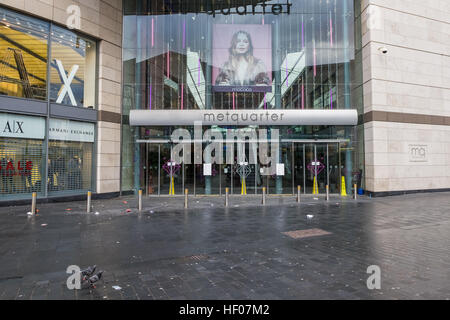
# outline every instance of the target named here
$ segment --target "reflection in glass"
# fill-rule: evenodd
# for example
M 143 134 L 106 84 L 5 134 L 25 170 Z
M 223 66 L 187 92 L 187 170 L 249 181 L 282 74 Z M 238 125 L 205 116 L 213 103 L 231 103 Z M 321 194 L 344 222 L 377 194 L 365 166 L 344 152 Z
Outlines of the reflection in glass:
M 47 55 L 49 24 L 38 20 L 34 19 L 0 8 L 0 95 L 4 95 L 32 99 L 46 100 L 47 96 L 46 91 L 47 77 Z
M 359 1 L 347 0 L 291 0 L 292 5 L 290 14 L 275 15 L 271 13 L 237 15 L 238 5 L 250 2 L 240 1 L 226 2 L 226 9 L 231 6 L 230 14 L 224 15 L 219 11 L 224 2 L 214 2 L 218 7 L 215 16 L 206 12 L 211 10 L 210 1 L 202 10 L 198 11 L 200 1 L 169 2 L 162 0 L 136 1 L 124 1 L 123 58 L 124 86 L 123 113 L 127 116 L 132 109 L 174 109 L 178 110 L 209 109 L 235 110 L 242 109 L 339 109 L 362 108 L 362 79 L 357 59 L 361 60 L 360 39 L 356 42 L 354 29 Z M 269 193 L 292 193 L 297 184 L 305 185 L 312 191 L 313 181 L 306 165 L 314 162 L 311 148 L 307 147 L 298 152 L 289 145 L 282 150 L 287 175 L 281 179 L 252 176 L 247 183 L 250 193 L 259 192 L 263 185 L 267 185 Z M 140 169 L 138 149 L 127 146 L 139 139 L 169 138 L 172 128 L 131 128 L 125 123 L 123 134 L 123 190 L 137 190 L 139 186 L 131 181 L 129 172 Z M 301 139 L 313 141 L 323 139 L 351 141 L 357 137 L 351 128 L 346 129 L 327 126 L 291 126 L 281 128 L 281 139 Z M 197 194 L 213 192 L 217 182 L 198 176 L 202 170 L 191 166 L 185 166 L 185 185 L 198 182 L 195 186 Z M 235 195 L 241 193 L 241 183 L 235 172 L 235 165 L 223 166 L 216 170 L 223 175 L 217 179 L 220 185 L 232 188 Z M 336 190 L 341 178 L 334 170 L 333 180 L 329 182 L 327 175 L 319 174 L 318 187 L 323 191 L 324 183 L 335 183 L 332 190 Z M 347 167 L 360 166 L 362 161 L 355 159 L 353 166 L 354 149 L 348 147 Z M 303 163 L 297 156 L 308 158 L 309 163 Z M 265 89 L 255 90 L 258 84 Z M 216 129 L 225 130 L 234 128 L 223 127 Z M 259 168 L 252 168 L 255 173 Z M 327 165 L 325 157 L 322 162 Z

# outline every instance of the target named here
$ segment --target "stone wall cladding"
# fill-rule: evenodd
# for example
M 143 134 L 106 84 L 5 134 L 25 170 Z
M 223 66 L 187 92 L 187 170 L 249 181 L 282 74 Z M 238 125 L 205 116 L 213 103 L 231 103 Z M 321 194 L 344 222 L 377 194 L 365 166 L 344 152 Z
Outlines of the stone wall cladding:
M 450 2 L 446 0 L 362 0 L 363 62 L 365 125 L 366 189 L 373 192 L 386 192 L 408 190 L 433 190 L 450 188 L 450 127 L 448 121 L 450 114 Z M 426 162 L 410 162 L 410 145 L 427 145 L 428 158 Z M 385 47 L 388 52 L 384 55 L 379 49 Z

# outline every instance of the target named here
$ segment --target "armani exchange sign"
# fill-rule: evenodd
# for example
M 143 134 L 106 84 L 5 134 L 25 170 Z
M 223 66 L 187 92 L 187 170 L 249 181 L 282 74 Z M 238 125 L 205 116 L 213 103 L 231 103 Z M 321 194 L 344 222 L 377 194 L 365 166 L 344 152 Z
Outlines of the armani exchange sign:
M 284 3 L 272 4 L 267 4 L 268 0 L 253 0 L 241 1 L 237 4 L 235 1 L 223 0 L 203 0 L 191 1 L 188 5 L 186 0 L 164 0 L 164 5 L 165 11 L 168 11 L 172 13 L 180 13 L 184 14 L 191 13 L 206 13 L 214 17 L 218 14 L 225 15 L 236 14 L 241 15 L 254 14 L 252 15 L 261 14 L 271 14 L 275 15 L 286 14 L 290 14 L 292 5 L 288 0 Z
M 20 138 L 43 139 L 45 136 L 45 119 L 40 117 L 35 117 L 4 113 L 0 113 L 0 137 L 13 138 Z

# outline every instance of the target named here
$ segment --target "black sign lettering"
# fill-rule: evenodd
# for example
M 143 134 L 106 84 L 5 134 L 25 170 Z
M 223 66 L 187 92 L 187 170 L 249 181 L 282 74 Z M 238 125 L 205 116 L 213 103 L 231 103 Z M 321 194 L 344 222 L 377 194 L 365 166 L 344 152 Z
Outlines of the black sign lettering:
M 10 126 L 9 122 L 10 121 L 6 122 L 6 125 L 4 130 L 3 133 L 8 132 L 8 133 L 12 133 L 11 127 Z
M 24 132 L 22 128 L 22 127 L 24 123 L 25 122 L 20 122 L 16 121 L 17 126 L 15 132 L 16 133 L 21 133 L 23 134 Z

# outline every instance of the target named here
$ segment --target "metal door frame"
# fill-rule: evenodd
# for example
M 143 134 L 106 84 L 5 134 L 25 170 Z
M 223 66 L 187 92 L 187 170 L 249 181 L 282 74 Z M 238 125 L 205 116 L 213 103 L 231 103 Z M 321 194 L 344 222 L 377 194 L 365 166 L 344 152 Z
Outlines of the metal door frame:
M 295 168 L 296 160 L 299 161 L 294 156 L 295 149 L 301 146 L 303 154 L 303 160 L 302 158 L 303 166 L 303 184 L 302 186 L 303 190 L 303 194 L 306 194 L 306 145 L 314 145 L 314 163 L 315 161 L 314 176 L 318 182 L 317 169 L 317 145 L 326 145 L 326 163 L 327 185 L 330 186 L 330 172 L 329 168 L 330 164 L 329 162 L 330 156 L 330 145 L 335 144 L 337 148 L 338 155 L 338 159 L 339 177 L 341 176 L 341 156 L 340 147 L 342 142 L 346 142 L 348 140 L 298 140 L 292 139 L 292 147 L 292 154 L 293 162 L 292 160 L 293 175 L 292 179 L 293 183 L 293 194 L 295 194 Z M 339 180 L 337 183 L 339 184 Z
M 291 143 L 291 154 L 292 190 L 292 194 L 295 194 L 295 169 L 296 159 L 294 155 L 296 149 L 301 145 L 303 150 L 303 193 L 306 194 L 306 145 L 313 145 L 314 147 L 315 170 L 314 174 L 317 182 L 317 145 L 321 144 L 326 146 L 326 159 L 327 163 L 326 167 L 327 171 L 327 184 L 330 185 L 329 158 L 329 144 L 336 144 L 337 147 L 338 157 L 339 178 L 342 172 L 341 163 L 342 162 L 340 149 L 341 149 L 341 143 L 349 141 L 347 140 L 325 140 L 291 139 L 281 139 L 279 143 Z M 147 197 L 148 195 L 148 187 L 150 182 L 148 173 L 150 169 L 149 164 L 149 146 L 150 144 L 158 146 L 158 196 L 161 196 L 161 144 L 171 144 L 169 140 L 164 140 L 136 140 L 136 143 L 142 144 L 146 143 L 146 172 L 145 185 Z M 222 170 L 226 167 L 230 166 L 231 182 L 231 189 L 230 195 L 234 194 L 233 177 L 233 165 L 225 164 L 220 165 L 220 178 L 219 195 L 223 195 L 222 186 Z M 183 162 L 182 171 L 182 185 L 184 190 L 186 176 L 185 171 L 185 165 Z M 194 174 L 194 197 L 196 194 L 196 165 L 193 166 Z M 269 189 L 269 176 L 267 176 L 265 184 L 263 179 L 263 185 L 266 184 L 267 194 L 270 194 Z M 256 185 L 256 176 L 255 178 L 255 193 L 257 194 L 258 189 Z M 171 153 L 173 149 L 173 145 L 170 145 Z

